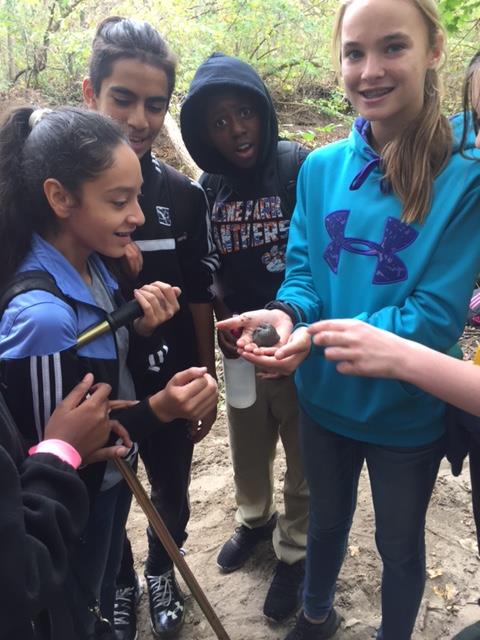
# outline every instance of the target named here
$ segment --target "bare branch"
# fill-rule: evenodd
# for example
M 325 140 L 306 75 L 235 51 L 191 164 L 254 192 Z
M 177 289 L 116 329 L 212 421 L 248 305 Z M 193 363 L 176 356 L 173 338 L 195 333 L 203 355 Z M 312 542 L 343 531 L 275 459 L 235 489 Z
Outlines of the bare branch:
M 20 70 L 22 71 L 17 72 L 13 79 L 12 78 L 11 84 L 14 85 L 19 80 L 21 76 L 31 71 L 32 69 L 31 67 L 27 67 L 27 68 Z

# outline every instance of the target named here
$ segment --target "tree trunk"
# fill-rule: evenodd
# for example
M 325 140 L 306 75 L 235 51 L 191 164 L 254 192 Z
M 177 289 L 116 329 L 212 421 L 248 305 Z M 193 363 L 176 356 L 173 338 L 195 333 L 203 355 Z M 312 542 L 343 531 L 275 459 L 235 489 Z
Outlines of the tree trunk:
M 185 172 L 194 179 L 198 179 L 201 173 L 201 169 L 194 162 L 184 144 L 179 127 L 173 117 L 167 112 L 164 123 L 164 130 L 178 156 L 181 163 L 185 168 Z
M 14 56 L 14 41 L 11 34 L 9 26 L 7 36 L 7 54 L 8 76 L 8 80 L 10 84 L 17 73 Z

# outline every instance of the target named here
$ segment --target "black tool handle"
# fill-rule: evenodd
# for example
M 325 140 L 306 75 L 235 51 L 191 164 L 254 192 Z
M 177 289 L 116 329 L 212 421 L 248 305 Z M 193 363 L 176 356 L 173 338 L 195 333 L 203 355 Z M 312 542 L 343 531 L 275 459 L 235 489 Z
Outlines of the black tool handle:
M 114 331 L 128 324 L 134 320 L 142 316 L 143 312 L 138 302 L 134 299 L 120 307 L 108 315 L 107 320 L 113 332 Z

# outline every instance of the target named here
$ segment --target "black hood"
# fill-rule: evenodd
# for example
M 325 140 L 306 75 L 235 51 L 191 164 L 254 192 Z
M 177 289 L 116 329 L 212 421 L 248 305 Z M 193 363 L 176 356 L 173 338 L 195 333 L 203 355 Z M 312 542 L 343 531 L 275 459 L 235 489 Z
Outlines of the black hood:
M 189 153 L 201 169 L 206 172 L 227 175 L 237 174 L 239 169 L 228 163 L 222 155 L 205 142 L 201 132 L 205 130 L 203 118 L 206 98 L 214 91 L 237 89 L 251 92 L 259 108 L 262 126 L 260 151 L 255 168 L 255 172 L 264 167 L 276 149 L 278 138 L 278 123 L 270 94 L 257 72 L 249 65 L 241 60 L 219 53 L 213 53 L 197 70 L 181 109 L 180 118 L 182 136 Z

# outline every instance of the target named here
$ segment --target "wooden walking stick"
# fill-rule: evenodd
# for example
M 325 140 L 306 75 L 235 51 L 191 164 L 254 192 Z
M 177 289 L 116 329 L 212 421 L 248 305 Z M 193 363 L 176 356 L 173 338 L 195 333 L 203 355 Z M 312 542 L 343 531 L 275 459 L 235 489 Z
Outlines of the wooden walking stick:
M 216 636 L 220 640 L 231 640 L 191 570 L 182 555 L 161 517 L 141 483 L 133 469 L 122 459 L 116 458 L 115 463 L 147 518 L 151 527 L 155 532 L 168 554 L 173 563 L 180 573 L 196 601 L 200 607 Z M 141 309 L 136 301 L 131 301 L 108 315 L 106 320 L 88 329 L 77 337 L 77 347 L 83 346 L 100 336 L 109 331 L 114 331 L 142 315 Z
M 147 518 L 149 522 L 174 564 L 176 566 L 219 640 L 231 640 L 202 589 L 178 548 L 161 517 L 132 468 L 123 459 L 114 459 L 117 466 Z

